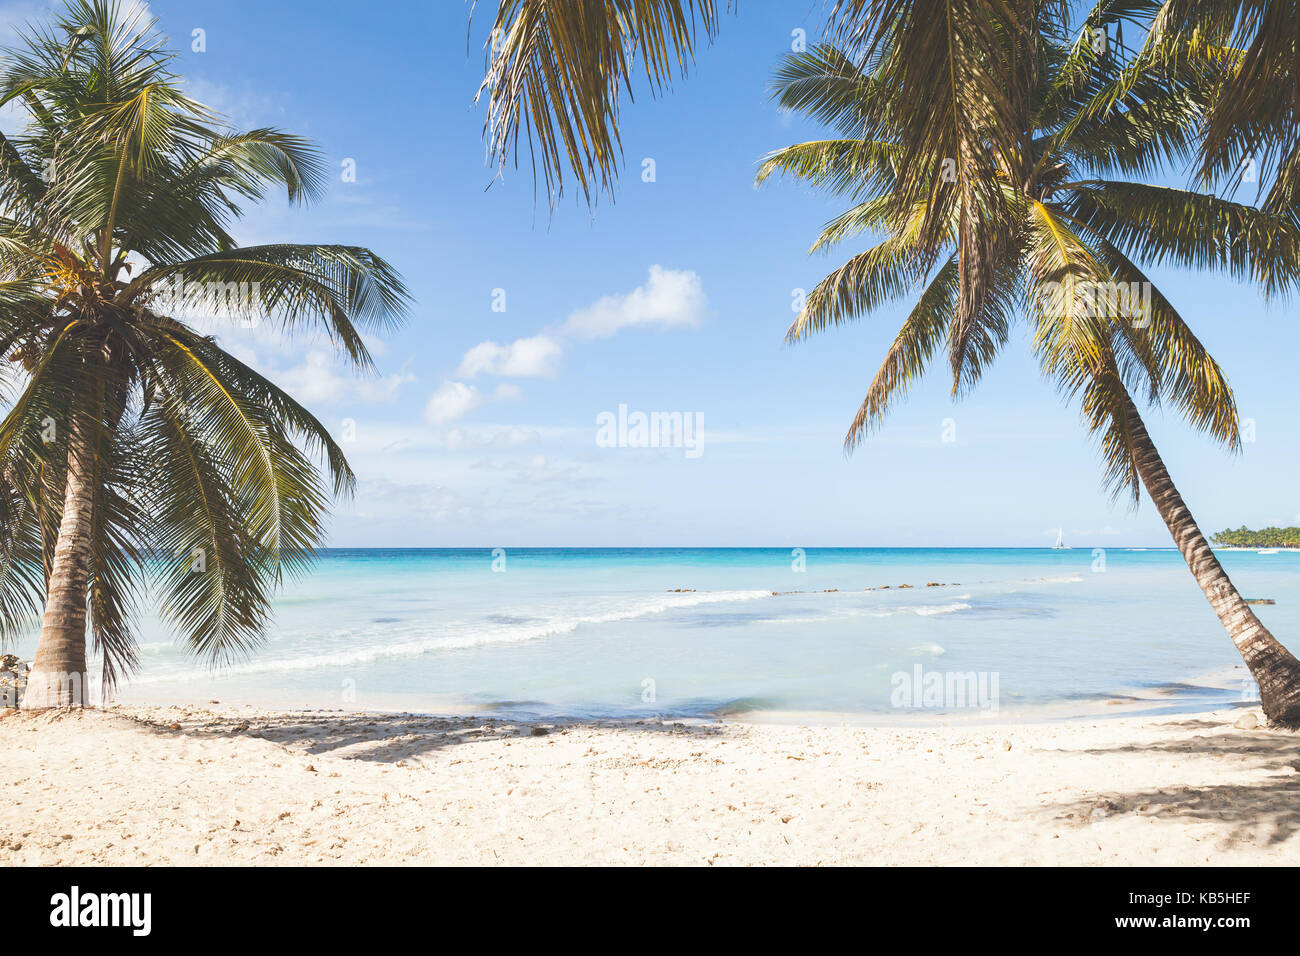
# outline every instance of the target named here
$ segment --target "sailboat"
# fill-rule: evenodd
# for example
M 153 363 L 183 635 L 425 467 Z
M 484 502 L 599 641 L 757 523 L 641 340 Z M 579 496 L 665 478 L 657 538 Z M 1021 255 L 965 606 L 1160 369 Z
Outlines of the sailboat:
M 1070 546 L 1065 545 L 1063 541 L 1063 528 L 1058 528 L 1058 536 L 1053 546 L 1052 546 L 1054 550 L 1071 550 Z

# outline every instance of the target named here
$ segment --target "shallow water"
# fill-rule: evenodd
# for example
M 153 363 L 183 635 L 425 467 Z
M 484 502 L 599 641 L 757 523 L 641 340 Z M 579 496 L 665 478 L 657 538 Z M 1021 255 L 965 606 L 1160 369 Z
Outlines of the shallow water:
M 519 549 L 495 558 L 490 550 L 332 550 L 280 595 L 265 646 L 251 658 L 215 673 L 196 663 L 153 617 L 142 622 L 142 670 L 117 699 L 158 701 L 215 699 L 273 706 L 364 707 L 582 717 L 764 712 L 828 712 L 851 715 L 1007 714 L 1049 706 L 1081 709 L 1126 695 L 1151 696 L 1207 707 L 1250 697 L 1239 659 L 1175 550 L 808 549 L 802 559 L 790 549 Z M 1300 555 L 1223 552 L 1220 556 L 1244 594 L 1278 600 L 1256 611 L 1281 639 L 1300 634 Z

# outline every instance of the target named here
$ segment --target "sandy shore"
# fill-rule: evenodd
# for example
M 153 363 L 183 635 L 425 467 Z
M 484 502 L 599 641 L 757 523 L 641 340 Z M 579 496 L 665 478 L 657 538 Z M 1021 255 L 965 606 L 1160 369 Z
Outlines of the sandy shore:
M 877 728 L 662 722 L 522 726 L 503 721 L 324 712 L 267 712 L 244 708 L 120 707 L 101 712 L 0 716 L 0 758 L 6 798 L 0 805 L 0 864 L 709 864 L 1300 864 L 1300 735 L 1235 726 L 1243 712 L 973 727 Z

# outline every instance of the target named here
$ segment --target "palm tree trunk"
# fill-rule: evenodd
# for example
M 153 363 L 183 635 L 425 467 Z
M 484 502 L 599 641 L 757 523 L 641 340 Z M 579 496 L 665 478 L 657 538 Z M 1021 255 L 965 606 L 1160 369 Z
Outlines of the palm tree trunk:
M 64 505 L 49 580 L 41 633 L 22 702 L 23 709 L 87 705 L 89 694 L 86 654 L 86 616 L 94 493 L 94 461 L 86 423 L 82 417 L 74 414 L 69 437 L 68 468 Z
M 1258 686 L 1264 714 L 1275 724 L 1292 727 L 1300 725 L 1300 663 L 1262 624 L 1234 586 L 1203 535 L 1175 486 L 1131 398 L 1128 402 L 1131 442 L 1139 476 L 1201 589 L 1244 660 Z

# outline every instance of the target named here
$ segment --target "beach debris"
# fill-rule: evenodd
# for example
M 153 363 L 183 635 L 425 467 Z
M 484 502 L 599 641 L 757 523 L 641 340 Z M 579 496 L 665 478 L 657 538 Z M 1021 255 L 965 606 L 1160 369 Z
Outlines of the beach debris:
M 1112 800 L 1102 799 L 1093 807 L 1089 813 L 1089 818 L 1090 822 L 1095 823 L 1100 822 L 1106 819 L 1110 813 L 1118 811 L 1122 808 Z
M 840 588 L 824 588 L 819 592 L 815 590 L 808 591 L 802 590 L 778 591 L 774 590 L 769 593 L 773 596 L 797 594 L 838 593 Z M 860 590 L 864 591 L 895 589 L 913 589 L 919 586 L 906 583 L 898 585 L 882 585 L 877 587 L 867 586 Z M 960 582 L 948 582 L 929 581 L 923 586 L 927 587 L 946 587 L 951 586 L 956 587 L 960 586 Z M 670 589 L 670 591 L 690 591 L 694 589 Z
M 0 655 L 0 709 L 13 708 L 18 708 L 24 666 L 22 662 L 16 655 L 10 654 Z
M 548 735 L 549 730 L 545 727 L 535 725 L 531 728 L 530 735 L 536 737 Z
M 1233 726 L 1238 729 L 1249 730 L 1256 729 L 1261 725 L 1257 716 L 1254 712 L 1248 712 L 1243 714 L 1235 721 Z
M 1008 739 L 1004 740 L 1002 746 L 1005 751 L 1010 751 L 1012 748 L 1012 742 Z
M 182 729 L 181 723 L 176 722 L 172 722 L 167 729 L 174 731 L 178 731 Z

